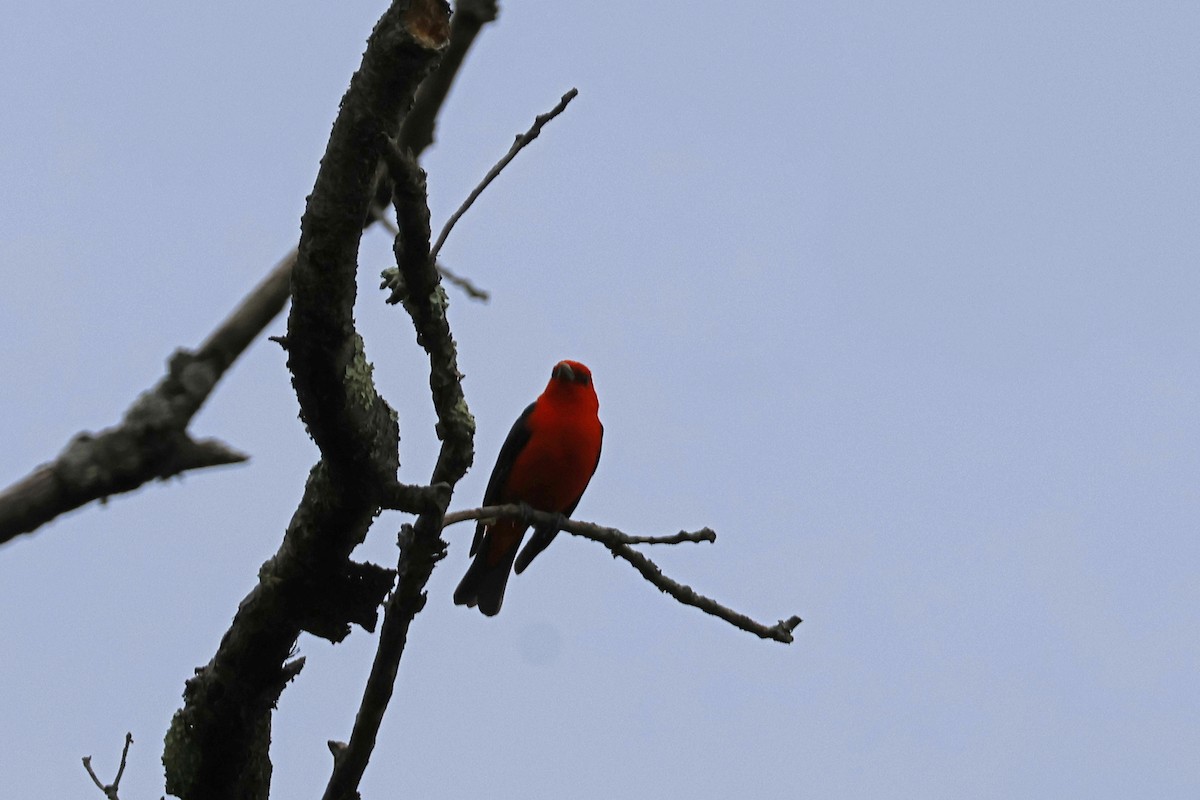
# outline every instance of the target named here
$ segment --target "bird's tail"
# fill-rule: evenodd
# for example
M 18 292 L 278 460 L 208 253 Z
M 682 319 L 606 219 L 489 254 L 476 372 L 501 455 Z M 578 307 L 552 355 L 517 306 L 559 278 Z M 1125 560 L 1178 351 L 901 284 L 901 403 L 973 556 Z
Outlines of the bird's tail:
M 507 549 L 507 553 L 502 556 L 495 563 L 489 564 L 489 548 L 485 542 L 475 555 L 471 565 L 454 593 L 454 604 L 476 607 L 487 616 L 495 616 L 501 607 L 506 586 L 518 548 L 514 546 Z

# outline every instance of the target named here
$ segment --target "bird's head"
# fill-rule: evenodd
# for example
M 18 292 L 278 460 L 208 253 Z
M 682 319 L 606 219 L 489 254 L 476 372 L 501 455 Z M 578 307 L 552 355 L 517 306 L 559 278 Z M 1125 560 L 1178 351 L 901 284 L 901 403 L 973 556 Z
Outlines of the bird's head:
M 590 369 L 578 361 L 564 360 L 555 365 L 552 371 L 551 380 L 571 384 L 587 386 L 591 385 L 592 377 Z
M 598 407 L 598 401 L 594 388 L 590 369 L 578 361 L 564 360 L 555 365 L 544 395 L 552 397 L 561 402 L 581 403 L 594 409 Z

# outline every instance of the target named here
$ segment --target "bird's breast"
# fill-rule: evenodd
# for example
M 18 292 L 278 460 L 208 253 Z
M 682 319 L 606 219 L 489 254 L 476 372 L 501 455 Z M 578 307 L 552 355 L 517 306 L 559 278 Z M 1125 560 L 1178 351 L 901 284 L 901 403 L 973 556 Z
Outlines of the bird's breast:
M 506 502 L 524 502 L 539 510 L 558 512 L 564 511 L 579 498 L 591 477 L 599 455 L 601 435 L 600 423 L 594 415 L 589 418 L 575 418 L 549 414 L 530 420 L 531 435 L 528 443 L 514 462 L 504 494 Z

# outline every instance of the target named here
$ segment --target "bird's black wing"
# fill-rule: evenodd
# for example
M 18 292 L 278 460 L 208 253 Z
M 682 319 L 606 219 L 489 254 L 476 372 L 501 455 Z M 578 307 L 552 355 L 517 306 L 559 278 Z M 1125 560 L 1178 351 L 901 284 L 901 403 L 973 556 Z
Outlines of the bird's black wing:
M 514 462 L 527 444 L 531 436 L 531 432 L 527 424 L 528 419 L 532 413 L 536 403 L 531 403 L 516 420 L 509 432 L 501 448 L 484 494 L 483 506 L 501 504 L 501 496 Z M 485 526 L 481 521 L 477 526 L 470 552 L 471 557 L 475 555 L 481 545 L 485 532 Z

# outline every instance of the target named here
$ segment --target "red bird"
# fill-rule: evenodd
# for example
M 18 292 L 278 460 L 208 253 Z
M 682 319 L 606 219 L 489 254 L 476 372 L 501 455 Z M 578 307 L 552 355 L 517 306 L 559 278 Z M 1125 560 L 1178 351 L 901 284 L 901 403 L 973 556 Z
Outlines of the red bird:
M 483 505 L 523 503 L 539 510 L 568 516 L 574 511 L 597 466 L 601 450 L 603 427 L 598 418 L 598 402 L 589 368 L 576 361 L 560 361 L 554 368 L 545 391 L 519 416 L 503 444 L 483 498 Z M 455 605 L 477 606 L 486 616 L 494 616 L 500 609 L 509 574 L 515 560 L 515 571 L 520 574 L 559 532 L 552 526 L 536 526 L 528 545 L 516 556 L 528 525 L 511 519 L 488 524 L 478 523 L 470 553 L 475 558 L 454 594 Z

